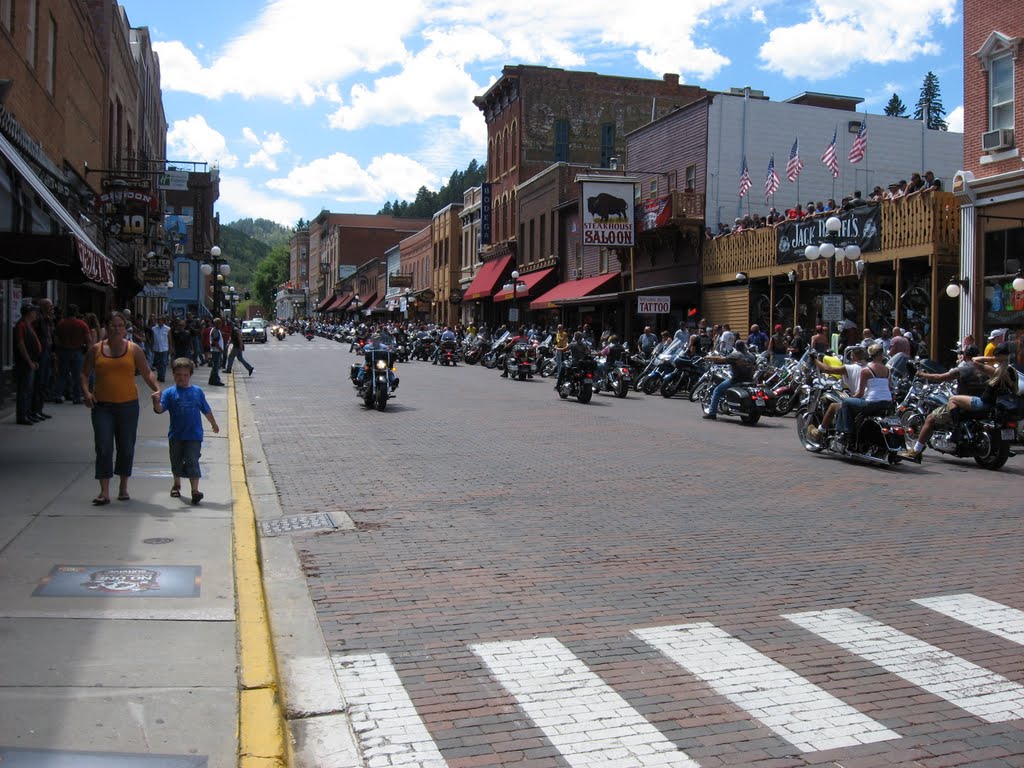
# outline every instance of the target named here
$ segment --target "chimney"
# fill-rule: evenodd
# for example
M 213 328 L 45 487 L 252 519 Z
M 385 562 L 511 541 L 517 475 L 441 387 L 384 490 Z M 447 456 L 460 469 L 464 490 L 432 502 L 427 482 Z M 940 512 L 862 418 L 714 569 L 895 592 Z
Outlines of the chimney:
M 679 86 L 679 73 L 665 73 L 663 76 L 663 81 L 667 84 L 677 87 Z

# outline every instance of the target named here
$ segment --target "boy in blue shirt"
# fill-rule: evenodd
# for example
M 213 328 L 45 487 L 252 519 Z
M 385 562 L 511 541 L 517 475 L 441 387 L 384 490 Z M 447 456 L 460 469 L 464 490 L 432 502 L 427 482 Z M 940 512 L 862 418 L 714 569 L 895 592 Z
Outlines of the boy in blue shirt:
M 188 478 L 191 488 L 191 503 L 197 506 L 204 496 L 198 489 L 201 472 L 199 464 L 203 434 L 202 416 L 206 417 L 215 433 L 219 433 L 219 427 L 203 392 L 200 387 L 191 384 L 195 364 L 188 358 L 180 357 L 173 361 L 172 369 L 175 386 L 152 394 L 154 413 L 170 412 L 169 441 L 169 450 L 173 481 L 170 495 L 175 498 L 180 497 L 180 477 Z

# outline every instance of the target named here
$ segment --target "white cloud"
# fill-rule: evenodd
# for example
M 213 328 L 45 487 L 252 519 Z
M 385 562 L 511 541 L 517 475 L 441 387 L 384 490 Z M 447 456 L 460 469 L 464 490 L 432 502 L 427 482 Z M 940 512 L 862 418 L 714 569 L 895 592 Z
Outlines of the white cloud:
M 758 7 L 754 7 L 751 11 L 750 17 L 751 21 L 761 24 L 765 24 L 767 21 L 766 15 L 763 9 Z
M 272 195 L 261 189 L 255 189 L 246 178 L 231 174 L 222 174 L 219 183 L 220 196 L 217 203 L 221 220 L 227 222 L 247 217 L 268 219 L 284 226 L 293 226 L 301 217 L 308 217 L 308 206 L 279 195 Z
M 167 144 L 168 160 L 183 160 L 208 163 L 221 168 L 232 168 L 238 165 L 238 158 L 229 152 L 224 136 L 210 126 L 202 115 L 195 115 L 184 120 L 175 120 L 167 132 Z
M 963 133 L 964 109 L 963 105 L 960 105 L 947 114 L 945 118 L 949 132 L 954 132 Z
M 276 171 L 278 166 L 275 157 L 283 152 L 286 147 L 286 142 L 279 132 L 265 134 L 266 139 L 260 139 L 249 127 L 243 127 L 243 136 L 247 141 L 257 146 L 258 150 L 251 154 L 244 167 L 261 167 L 271 171 Z
M 331 198 L 339 202 L 356 202 L 379 201 L 393 198 L 412 199 L 422 185 L 435 190 L 440 184 L 439 178 L 420 163 L 406 156 L 390 154 L 375 157 L 364 170 L 355 158 L 343 153 L 335 153 L 327 157 L 316 159 L 305 165 L 294 168 L 286 177 L 272 179 L 267 182 L 268 187 L 298 197 Z
M 830 79 L 849 70 L 851 66 L 862 63 L 881 64 L 909 61 L 921 55 L 934 55 L 941 52 L 932 31 L 936 25 L 950 26 L 956 19 L 956 0 L 873 0 L 869 3 L 850 3 L 845 0 L 814 0 L 808 20 L 793 25 L 772 29 L 767 42 L 760 47 L 759 56 L 766 70 L 779 72 L 788 77 L 802 77 L 812 80 Z

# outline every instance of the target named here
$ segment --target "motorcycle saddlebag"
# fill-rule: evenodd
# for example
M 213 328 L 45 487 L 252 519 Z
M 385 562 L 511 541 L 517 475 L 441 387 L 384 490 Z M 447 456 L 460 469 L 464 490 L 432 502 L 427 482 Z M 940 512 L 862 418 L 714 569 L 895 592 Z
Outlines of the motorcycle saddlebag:
M 358 376 L 359 370 L 363 367 L 363 363 L 353 363 L 350 367 L 350 380 L 355 382 Z

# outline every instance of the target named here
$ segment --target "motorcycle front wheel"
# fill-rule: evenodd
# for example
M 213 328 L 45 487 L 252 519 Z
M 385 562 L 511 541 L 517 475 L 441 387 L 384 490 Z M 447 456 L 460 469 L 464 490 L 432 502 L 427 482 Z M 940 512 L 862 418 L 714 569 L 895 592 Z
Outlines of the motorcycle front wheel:
M 376 410 L 380 411 L 384 411 L 386 408 L 388 397 L 386 389 L 384 386 L 379 386 L 377 390 L 375 401 Z
M 563 384 L 558 390 L 558 394 L 560 398 L 564 400 L 568 398 L 569 394 L 567 390 L 567 385 Z
M 668 399 L 674 396 L 677 392 L 679 388 L 679 379 L 675 379 L 671 381 L 664 383 L 661 388 L 661 394 L 664 398 Z
M 553 359 L 549 359 L 544 362 L 541 368 L 541 375 L 543 378 L 547 378 L 553 375 L 557 372 L 557 365 Z
M 587 404 L 591 401 L 593 393 L 592 386 L 588 383 L 584 383 L 581 387 L 577 399 L 579 403 Z
M 661 378 L 648 377 L 644 382 L 642 386 L 642 391 L 648 395 L 652 395 L 657 391 L 661 384 Z
M 495 356 L 487 355 L 481 361 L 483 366 L 489 369 L 495 369 L 497 361 Z
M 793 391 L 779 395 L 776 401 L 776 414 L 780 416 L 784 416 L 791 412 L 796 403 Z
M 702 382 L 690 390 L 689 397 L 690 402 L 702 401 L 704 399 L 704 395 L 706 391 L 710 390 L 710 384 L 707 382 Z
M 808 427 L 813 423 L 813 414 L 809 414 L 806 410 L 800 409 L 796 415 L 796 426 L 799 439 L 803 448 L 808 451 L 813 453 L 817 453 L 823 450 L 823 446 L 813 441 L 807 431 Z

